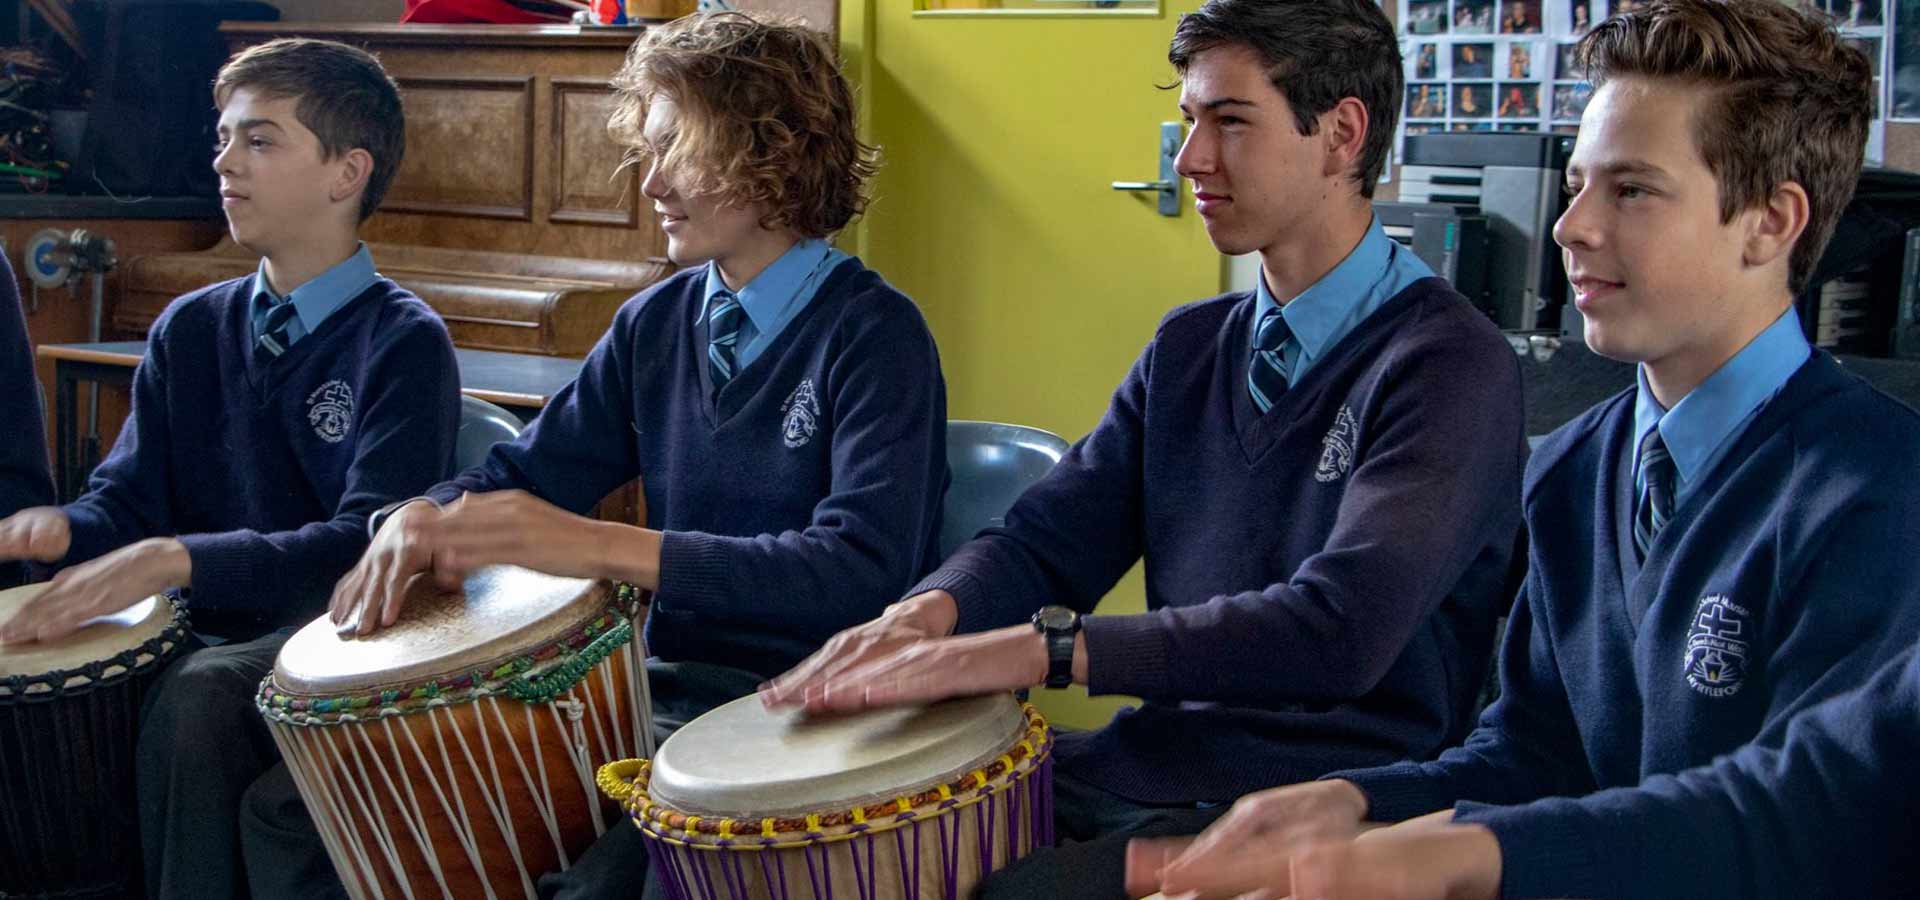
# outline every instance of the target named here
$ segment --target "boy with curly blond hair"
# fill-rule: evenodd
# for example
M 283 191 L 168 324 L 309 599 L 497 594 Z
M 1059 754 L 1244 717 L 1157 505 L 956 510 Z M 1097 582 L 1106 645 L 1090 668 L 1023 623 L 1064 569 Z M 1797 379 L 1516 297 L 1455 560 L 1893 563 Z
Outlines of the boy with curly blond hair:
M 666 732 L 792 666 L 839 630 L 873 617 L 936 562 L 941 503 L 947 482 L 945 389 L 934 342 L 915 303 L 827 240 L 864 210 L 876 152 L 856 139 L 853 102 L 827 37 L 795 24 L 737 13 L 693 15 L 645 33 L 613 82 L 620 103 L 609 128 L 646 170 L 642 184 L 680 272 L 629 300 L 580 372 L 514 443 L 498 445 L 484 463 L 386 512 L 366 556 L 335 588 L 333 620 L 364 635 L 396 622 L 404 595 L 389 588 L 420 572 L 454 582 L 477 567 L 505 563 L 558 575 L 622 580 L 654 593 L 646 629 L 657 724 Z M 570 870 L 542 879 L 542 895 L 574 896 L 631 890 L 646 862 L 634 828 L 616 828 Z M 601 497 L 637 476 L 644 485 L 648 521 L 637 526 L 587 517 Z M 269 835 L 300 810 L 290 784 L 255 805 L 253 825 Z

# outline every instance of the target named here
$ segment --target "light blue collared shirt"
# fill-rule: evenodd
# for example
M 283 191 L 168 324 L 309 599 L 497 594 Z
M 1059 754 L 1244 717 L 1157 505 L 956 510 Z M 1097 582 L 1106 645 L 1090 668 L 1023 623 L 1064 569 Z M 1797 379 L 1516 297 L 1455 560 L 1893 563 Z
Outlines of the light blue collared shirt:
M 820 239 L 805 239 L 796 244 L 735 293 L 746 315 L 740 326 L 735 354 L 736 372 L 745 368 L 773 342 L 798 313 L 806 308 L 829 273 L 850 256 Z M 709 262 L 701 317 L 705 317 L 715 295 L 727 289 L 715 265 Z
M 295 314 L 287 326 L 287 346 L 291 346 L 317 329 L 329 316 L 373 285 L 379 278 L 368 247 L 362 242 L 355 253 L 294 290 L 287 299 L 275 294 L 268 282 L 264 258 L 257 272 L 251 295 L 253 332 L 256 341 L 270 308 L 283 301 L 293 303 Z
M 1643 366 L 1638 371 L 1638 386 L 1634 414 L 1634 442 L 1632 446 L 1636 499 L 1645 488 L 1639 457 L 1641 444 L 1650 430 L 1657 426 L 1676 468 L 1677 480 L 1674 499 L 1676 508 L 1718 463 L 1761 407 L 1770 401 L 1809 357 L 1811 350 L 1803 334 L 1796 311 L 1790 308 L 1718 369 L 1678 401 L 1670 411 L 1662 408 L 1648 385 Z
M 1369 225 L 1362 239 L 1343 261 L 1280 309 L 1293 337 L 1282 346 L 1281 358 L 1290 383 L 1299 381 L 1322 356 L 1384 304 L 1414 282 L 1435 273 L 1409 249 L 1388 238 L 1375 218 Z M 1279 307 L 1263 276 L 1259 278 L 1253 323 L 1257 324 L 1268 309 Z

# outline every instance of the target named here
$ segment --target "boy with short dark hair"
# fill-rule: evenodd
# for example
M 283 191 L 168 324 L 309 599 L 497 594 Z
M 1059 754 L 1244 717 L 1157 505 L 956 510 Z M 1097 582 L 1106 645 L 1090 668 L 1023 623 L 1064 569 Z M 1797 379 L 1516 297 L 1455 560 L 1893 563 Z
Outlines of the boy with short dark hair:
M 1657 864 L 1672 857 L 1630 826 L 1635 785 L 1750 747 L 1778 747 L 1795 714 L 1857 687 L 1912 646 L 1920 628 L 1920 582 L 1909 550 L 1920 537 L 1920 483 L 1912 479 L 1920 417 L 1807 346 L 1794 307 L 1851 194 L 1861 166 L 1873 96 L 1867 60 L 1817 17 L 1769 0 L 1662 0 L 1597 25 L 1579 50 L 1597 89 L 1568 169 L 1569 206 L 1555 228 L 1592 349 L 1639 365 L 1639 383 L 1551 434 L 1533 455 L 1524 496 L 1531 566 L 1501 652 L 1501 695 L 1463 745 L 1432 761 L 1349 771 L 1250 797 L 1170 863 L 1158 867 L 1143 848 L 1137 874 L 1169 892 L 1287 891 L 1289 854 L 1306 840 L 1352 837 L 1362 819 L 1412 822 L 1309 857 L 1310 894 L 1327 884 L 1366 891 L 1397 883 L 1448 896 L 1749 896 L 1777 888 L 1750 872 Z M 1364 855 L 1365 872 L 1342 867 Z
M 1432 755 L 1467 731 L 1518 533 L 1518 488 L 1525 452 L 1516 358 L 1490 321 L 1379 228 L 1370 200 L 1388 153 L 1402 96 L 1401 59 L 1391 24 L 1372 0 L 1213 0 L 1180 20 L 1169 48 L 1191 130 L 1177 162 L 1212 242 L 1224 253 L 1262 255 L 1258 288 L 1183 305 L 1169 313 L 1114 396 L 1104 419 L 1010 509 L 1003 526 L 984 530 L 877 620 L 844 633 L 763 693 L 768 702 L 834 711 L 1070 682 L 1147 700 L 1096 732 L 1062 735 L 1056 746 L 1054 811 L 1063 847 L 1041 850 L 988 879 L 986 898 L 1118 895 L 1128 835 L 1192 832 L 1246 792 L 1347 767 Z M 1144 559 L 1148 610 L 1140 615 L 1089 615 L 1119 577 Z
M 447 330 L 425 303 L 377 273 L 356 232 L 381 199 L 402 157 L 404 124 L 398 90 L 372 55 L 338 43 L 293 39 L 269 42 L 239 53 L 220 72 L 213 89 L 221 114 L 214 166 L 233 239 L 263 256 L 258 273 L 183 295 L 156 320 L 134 381 L 132 415 L 83 496 L 67 506 L 29 509 L 0 522 L 0 559 L 28 558 L 60 569 L 47 590 L 0 634 L 4 640 L 50 639 L 153 594 L 181 588 L 199 647 L 172 664 L 152 689 L 142 721 L 138 802 L 150 897 L 239 897 L 248 891 L 237 831 L 240 794 L 279 757 L 253 703 L 253 693 L 291 631 L 323 612 L 329 588 L 366 547 L 368 515 L 441 479 L 450 467 L 459 413 L 458 375 Z

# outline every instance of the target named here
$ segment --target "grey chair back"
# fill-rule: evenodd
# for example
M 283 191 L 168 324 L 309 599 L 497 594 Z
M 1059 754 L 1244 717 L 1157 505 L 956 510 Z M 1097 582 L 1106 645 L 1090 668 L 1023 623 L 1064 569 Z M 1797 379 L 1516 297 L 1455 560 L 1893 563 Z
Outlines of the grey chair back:
M 456 438 L 455 471 L 462 471 L 481 464 L 495 443 L 512 441 L 518 437 L 522 429 L 519 419 L 505 409 L 484 400 L 463 394 L 461 400 L 461 416 Z
M 984 528 L 1003 524 L 1006 512 L 1027 488 L 1046 474 L 1059 461 L 1070 444 L 1055 434 L 1033 427 L 981 421 L 955 420 L 948 422 L 947 456 L 952 478 L 945 499 L 939 551 L 943 559 Z

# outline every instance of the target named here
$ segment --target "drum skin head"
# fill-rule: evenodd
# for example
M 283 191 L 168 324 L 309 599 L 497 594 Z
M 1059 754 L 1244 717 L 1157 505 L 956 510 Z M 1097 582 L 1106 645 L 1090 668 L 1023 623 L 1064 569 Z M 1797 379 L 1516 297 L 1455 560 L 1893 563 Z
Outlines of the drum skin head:
M 78 668 L 138 647 L 162 635 L 173 621 L 173 606 L 165 598 L 156 596 L 139 601 L 121 612 L 91 620 L 74 633 L 57 641 L 0 645 L 0 678 L 20 675 L 31 676 Z M 9 621 L 27 604 L 44 591 L 47 585 L 41 583 L 0 591 L 0 626 Z
M 613 588 L 609 582 L 555 577 L 508 565 L 483 568 L 468 578 L 461 592 L 435 591 L 428 577 L 415 577 L 398 623 L 366 637 L 342 637 L 325 614 L 299 631 L 282 648 L 272 677 L 275 687 L 286 694 L 311 696 L 356 693 L 429 681 L 443 676 L 485 669 L 531 648 L 555 642 L 603 612 L 612 600 Z
M 756 695 L 734 700 L 690 722 L 661 746 L 652 765 L 650 792 L 654 800 L 688 814 L 750 819 L 794 815 L 885 800 L 950 781 L 1006 752 L 1026 727 L 1026 719 L 1012 695 L 998 694 L 923 706 L 876 710 L 846 716 L 809 717 L 791 708 L 768 710 Z

